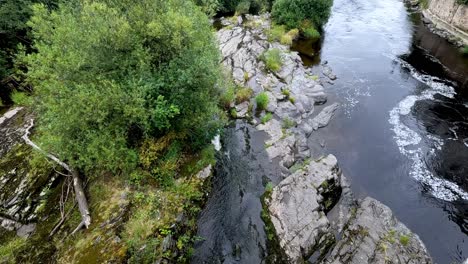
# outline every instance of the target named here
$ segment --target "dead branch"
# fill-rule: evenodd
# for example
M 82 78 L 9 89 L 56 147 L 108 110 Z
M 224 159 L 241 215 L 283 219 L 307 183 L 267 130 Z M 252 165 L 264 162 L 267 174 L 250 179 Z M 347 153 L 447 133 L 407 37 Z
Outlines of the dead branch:
M 68 165 L 53 155 L 43 150 L 33 142 L 29 138 L 30 131 L 34 125 L 34 119 L 31 119 L 31 123 L 26 129 L 25 133 L 22 138 L 26 143 L 31 146 L 38 151 L 61 166 L 71 174 L 73 178 L 73 183 L 75 194 L 75 198 L 81 215 L 82 221 L 78 226 L 72 233 L 73 235 L 77 231 L 83 227 L 88 228 L 91 222 L 91 218 L 87 201 L 84 191 L 82 182 L 77 171 L 73 169 Z

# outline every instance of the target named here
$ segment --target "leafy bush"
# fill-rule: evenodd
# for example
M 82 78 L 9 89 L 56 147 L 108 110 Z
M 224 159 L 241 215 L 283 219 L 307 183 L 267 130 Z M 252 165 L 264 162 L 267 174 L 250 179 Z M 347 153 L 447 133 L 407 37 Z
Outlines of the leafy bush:
M 278 24 L 285 25 L 288 29 L 299 28 L 303 32 L 309 28 L 321 28 L 325 24 L 329 17 L 333 0 L 276 0 L 272 8 L 272 19 Z M 312 26 L 304 27 L 300 27 L 304 21 L 308 21 Z
M 300 28 L 302 33 L 306 38 L 313 39 L 318 39 L 320 38 L 320 34 L 316 28 L 314 26 L 309 20 L 304 20 L 301 24 Z
M 159 138 L 172 131 L 185 136 L 182 141 L 193 149 L 198 149 L 208 143 L 217 132 L 220 126 L 217 104 L 220 93 L 216 87 L 219 79 L 219 55 L 208 19 L 191 1 L 179 0 L 142 0 L 129 5 L 124 1 L 78 1 L 71 4 L 61 4 L 59 10 L 51 12 L 43 5 L 33 6 L 34 14 L 29 24 L 35 37 L 34 46 L 38 53 L 19 57 L 28 68 L 27 76 L 35 88 L 36 99 L 34 105 L 39 115 L 38 129 L 40 136 L 39 141 L 45 150 L 57 154 L 61 159 L 66 160 L 73 166 L 85 170 L 90 169 L 121 170 L 128 171 L 135 167 L 138 159 L 136 148 L 145 138 Z
M 219 10 L 223 13 L 232 13 L 237 12 L 241 14 L 246 13 L 257 14 L 263 12 L 269 11 L 271 8 L 273 0 L 218 0 Z
M 265 110 L 267 108 L 269 101 L 269 99 L 266 93 L 264 91 L 256 96 L 256 99 L 257 109 L 261 111 L 261 110 Z
M 239 104 L 243 102 L 247 101 L 251 98 L 253 94 L 253 90 L 250 88 L 248 88 L 244 87 L 244 88 L 239 89 L 236 94 L 236 103 Z
M 29 105 L 31 100 L 29 99 L 31 99 L 26 93 L 17 91 L 13 91 L 12 95 L 11 93 L 11 98 L 15 105 Z
M 194 0 L 195 3 L 199 6 L 200 6 L 202 11 L 206 14 L 211 17 L 215 16 L 218 11 L 219 11 L 220 7 L 219 1 L 217 0 Z
M 282 65 L 281 51 L 280 50 L 275 48 L 276 49 L 271 49 L 262 54 L 260 58 L 265 64 L 266 68 L 271 71 L 277 71 L 281 69 Z

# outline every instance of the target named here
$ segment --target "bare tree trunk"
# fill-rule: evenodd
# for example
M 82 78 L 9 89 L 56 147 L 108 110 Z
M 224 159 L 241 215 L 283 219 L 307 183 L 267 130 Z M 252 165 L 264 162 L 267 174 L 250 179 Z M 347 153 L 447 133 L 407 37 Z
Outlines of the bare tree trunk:
M 47 157 L 55 162 L 61 166 L 69 172 L 72 176 L 76 202 L 78 203 L 78 205 L 82 220 L 78 227 L 71 233 L 73 234 L 77 231 L 83 227 L 88 228 L 91 223 L 91 218 L 90 214 L 87 200 L 85 195 L 81 178 L 79 177 L 79 173 L 53 155 L 46 152 L 29 139 L 30 130 L 34 125 L 34 119 L 31 119 L 31 124 L 27 128 L 22 138 L 29 145 L 43 154 Z

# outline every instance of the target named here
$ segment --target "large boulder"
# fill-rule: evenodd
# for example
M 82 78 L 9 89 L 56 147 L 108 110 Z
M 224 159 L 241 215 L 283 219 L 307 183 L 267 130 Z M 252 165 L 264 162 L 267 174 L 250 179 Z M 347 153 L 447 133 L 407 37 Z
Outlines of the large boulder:
M 331 264 L 390 263 L 433 263 L 424 245 L 417 235 L 412 233 L 406 226 L 397 220 L 389 208 L 376 200 L 371 198 L 366 198 L 360 202 L 355 201 L 345 178 L 339 170 L 336 159 L 332 154 L 324 158 L 310 163 L 283 180 L 274 188 L 266 202 L 279 245 L 282 250 L 286 263 L 302 263 L 310 258 L 315 263 Z M 334 214 L 338 216 L 336 220 L 332 218 Z
M 322 193 L 327 190 L 332 186 L 339 187 L 335 183 L 339 182 L 340 173 L 337 167 L 337 159 L 332 155 L 322 159 L 300 169 L 279 183 L 273 190 L 270 197 L 268 209 L 270 213 L 272 223 L 276 231 L 280 246 L 284 250 L 288 263 L 299 263 L 303 261 L 304 257 L 310 256 L 318 246 L 328 239 L 327 235 L 330 224 L 325 214 L 325 208 Z M 341 191 L 337 188 L 331 191 L 338 192 Z
M 417 235 L 413 233 L 403 224 L 397 220 L 390 209 L 378 201 L 367 196 L 360 204 L 355 216 L 353 216 L 347 228 L 343 233 L 340 239 L 334 247 L 330 254 L 322 263 L 333 264 L 347 263 L 352 264 L 370 263 L 427 264 L 432 262 L 424 245 Z

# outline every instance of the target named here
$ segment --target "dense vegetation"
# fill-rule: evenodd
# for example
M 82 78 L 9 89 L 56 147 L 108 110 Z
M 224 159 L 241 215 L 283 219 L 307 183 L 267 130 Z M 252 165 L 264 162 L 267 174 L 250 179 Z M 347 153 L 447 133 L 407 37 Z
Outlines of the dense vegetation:
M 44 5 L 34 5 L 34 15 L 29 24 L 33 32 L 35 53 L 20 58 L 28 68 L 27 77 L 35 89 L 34 105 L 40 117 L 39 140 L 47 151 L 55 153 L 73 166 L 84 170 L 97 169 L 128 172 L 135 168 L 138 160 L 137 147 L 147 139 L 163 137 L 171 131 L 177 132 L 177 139 L 186 143 L 190 148 L 198 149 L 211 140 L 219 127 L 216 99 L 219 92 L 215 86 L 218 80 L 218 53 L 207 18 L 188 1 L 179 0 L 163 1 L 145 0 L 138 4 L 126 5 L 126 1 L 84 2 L 73 5 L 62 4 L 56 12 L 49 12 Z
M 250 13 L 255 14 L 268 11 L 270 10 L 274 0 L 194 0 L 198 5 L 202 7 L 202 10 L 206 13 L 210 15 L 214 15 L 218 13 L 225 14 L 234 14 L 232 13 L 243 14 Z
M 284 25 L 289 29 L 300 29 L 303 34 L 307 37 L 317 37 L 319 36 L 318 32 L 327 21 L 328 20 L 333 2 L 332 0 L 276 0 L 273 5 L 272 10 L 272 19 L 278 24 Z
M 28 27 L 26 24 L 32 13 L 31 4 L 36 3 L 42 3 L 49 8 L 54 8 L 57 0 L 0 0 L 0 103 L 9 103 L 9 99 L 6 95 L 11 91 L 5 91 L 11 89 L 8 84 L 13 84 L 17 87 L 18 85 L 12 77 L 14 69 L 13 61 L 17 51 L 18 44 L 22 44 L 26 48 L 30 48 L 31 38 Z
M 45 240 L 59 218 L 59 201 L 61 187 L 50 191 L 40 207 L 48 209 L 39 212 L 38 217 L 46 217 L 48 221 L 40 221 L 38 231 L 29 240 L 7 240 L 15 236 L 8 234 L 0 247 L 0 252 L 8 252 L 0 261 L 28 262 L 37 258 L 49 259 L 51 253 L 59 262 L 118 261 L 126 260 L 135 263 L 151 263 L 163 258 L 178 262 L 188 262 L 196 232 L 196 217 L 202 205 L 207 187 L 205 182 L 195 177 L 196 173 L 214 162 L 214 149 L 209 143 L 224 122 L 217 103 L 224 86 L 220 81 L 219 53 L 208 18 L 191 0 L 142 0 L 137 3 L 125 0 L 105 0 L 87 1 L 75 0 L 63 2 L 53 9 L 43 3 L 35 4 L 24 1 L 10 3 L 10 9 L 24 10 L 16 28 L 12 27 L 10 34 L 13 40 L 18 32 L 28 37 L 30 41 L 4 44 L 12 48 L 7 60 L 12 69 L 13 57 L 25 83 L 33 88 L 31 98 L 17 92 L 13 95 L 17 103 L 29 105 L 36 117 L 34 139 L 47 153 L 52 153 L 78 171 L 88 183 L 86 192 L 93 222 L 89 230 L 74 236 L 68 235 L 81 221 L 79 211 L 73 209 L 73 199 L 68 199 L 63 206 L 73 212 L 50 243 L 36 243 Z M 39 154 L 42 159 L 26 160 L 27 166 L 52 166 Z M 104 232 L 108 225 L 120 214 L 117 227 Z M 168 247 L 163 242 L 173 238 L 176 245 Z M 182 214 L 183 220 L 174 225 L 176 218 Z M 30 148 L 23 155 L 31 155 Z M 15 56 L 17 43 L 19 54 Z M 65 178 L 61 185 L 67 186 Z M 100 249 L 107 254 L 98 254 Z

